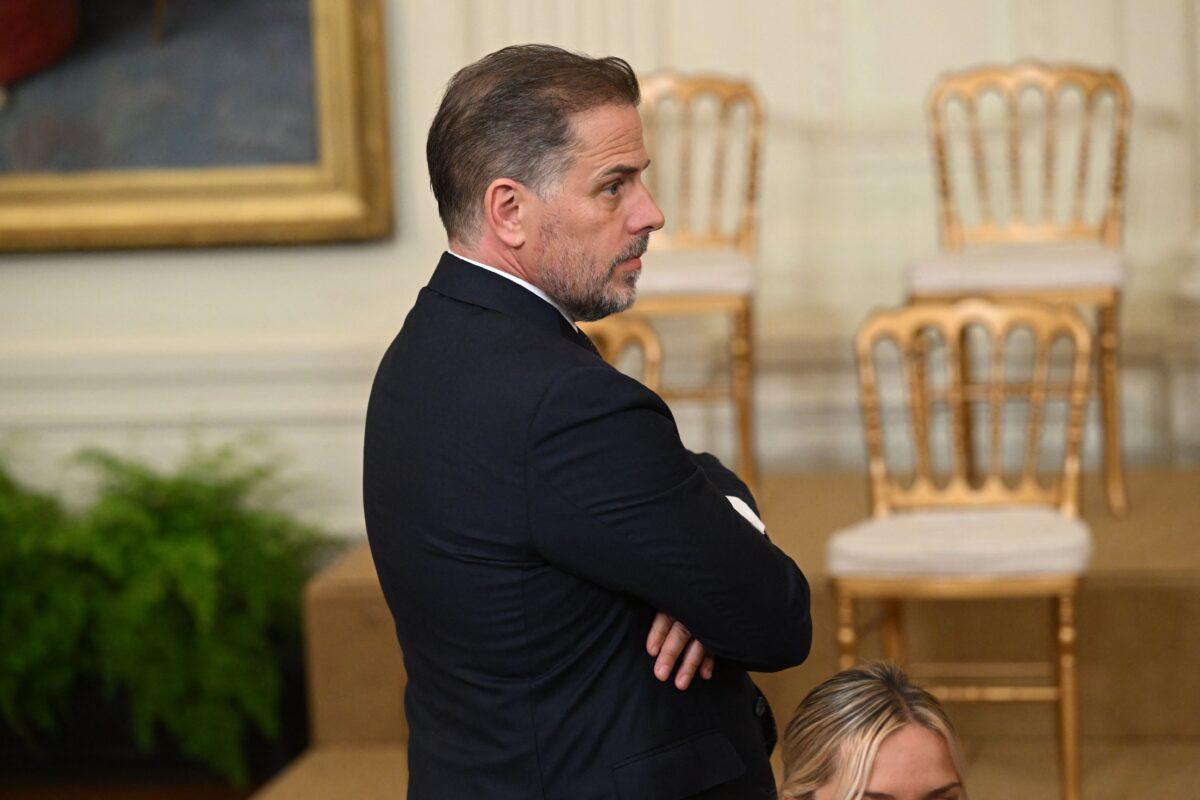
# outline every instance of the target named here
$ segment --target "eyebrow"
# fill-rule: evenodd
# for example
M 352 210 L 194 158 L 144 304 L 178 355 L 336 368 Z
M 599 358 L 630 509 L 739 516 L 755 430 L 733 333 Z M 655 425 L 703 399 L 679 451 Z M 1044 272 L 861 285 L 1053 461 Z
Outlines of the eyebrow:
M 955 788 L 961 788 L 961 783 L 956 781 L 937 788 L 924 795 L 925 800 L 934 800 L 941 794 Z M 887 793 L 866 791 L 862 796 L 865 800 L 894 800 L 895 796 Z
M 597 180 L 602 180 L 611 176 L 635 174 L 648 168 L 650 164 L 649 158 L 645 164 L 641 168 L 629 165 L 619 164 L 612 166 L 599 175 Z

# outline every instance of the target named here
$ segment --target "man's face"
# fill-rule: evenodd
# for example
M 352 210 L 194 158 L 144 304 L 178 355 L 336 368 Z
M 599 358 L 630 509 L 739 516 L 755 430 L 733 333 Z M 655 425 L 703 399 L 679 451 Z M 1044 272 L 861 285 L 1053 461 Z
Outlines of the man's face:
M 576 115 L 573 119 L 577 141 L 558 186 L 548 188 L 545 199 L 537 204 L 536 234 L 531 243 L 536 273 L 541 285 L 575 320 L 590 321 L 627 309 L 633 302 L 649 233 L 662 227 L 663 216 L 640 178 L 649 161 L 643 139 L 641 122 L 635 107 L 628 105 L 606 105 Z

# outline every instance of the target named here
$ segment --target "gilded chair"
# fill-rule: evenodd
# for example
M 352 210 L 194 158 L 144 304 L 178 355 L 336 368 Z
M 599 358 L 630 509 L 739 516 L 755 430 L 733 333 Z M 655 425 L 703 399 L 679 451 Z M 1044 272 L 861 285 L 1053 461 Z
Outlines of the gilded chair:
M 759 98 L 749 83 L 718 77 L 658 73 L 641 80 L 642 114 L 651 166 L 647 173 L 648 186 L 666 213 L 666 227 L 651 237 L 651 246 L 640 281 L 635 313 L 647 317 L 721 315 L 728 320 L 728 378 L 697 389 L 665 388 L 661 393 L 665 400 L 732 400 L 737 417 L 738 473 L 753 489 L 757 484 L 752 398 L 754 352 L 752 318 L 757 221 L 757 174 L 764 116 Z
M 909 265 L 906 284 L 912 301 L 980 296 L 1002 299 L 1030 298 L 1095 308 L 1098 333 L 1098 386 L 1103 434 L 1105 491 L 1110 509 L 1119 516 L 1127 512 L 1127 502 L 1122 462 L 1118 376 L 1118 314 L 1125 268 L 1120 249 L 1124 212 L 1125 167 L 1130 99 L 1123 79 L 1115 72 L 1075 66 L 1023 62 L 1009 67 L 985 67 L 944 74 L 935 84 L 927 104 L 939 205 L 941 255 Z
M 604 360 L 616 367 L 631 347 L 641 352 L 642 383 L 656 393 L 661 389 L 662 350 L 659 338 L 653 328 L 644 320 L 631 313 L 608 317 L 598 321 L 582 324 L 581 327 L 593 342 Z
M 942 700 L 968 702 L 1053 702 L 1057 707 L 1062 798 L 1076 800 L 1079 791 L 1075 613 L 1077 588 L 1091 556 L 1091 531 L 1078 517 L 1081 442 L 1091 356 L 1091 331 L 1070 306 L 970 299 L 952 303 L 921 303 L 873 314 L 857 332 L 856 351 L 869 466 L 873 518 L 833 534 L 827 546 L 827 566 L 836 603 L 836 629 L 841 667 L 853 666 L 859 654 L 858 602 L 869 600 L 881 606 L 884 655 L 900 663 L 908 663 L 903 607 L 904 601 L 1047 598 L 1053 605 L 1054 658 L 1048 663 L 913 663 L 909 670 Z M 907 419 L 908 447 L 896 447 L 895 425 L 885 431 L 881 384 L 891 374 L 907 399 Z M 988 346 L 987 357 L 968 365 L 974 379 L 963 373 L 962 341 Z M 961 416 L 966 407 L 974 407 L 974 420 L 988 423 L 969 430 Z M 900 367 L 890 372 L 881 368 L 892 345 Z M 901 449 L 909 453 L 911 466 L 902 466 Z M 987 447 L 968 448 L 972 435 Z M 1021 425 L 1005 425 L 1021 411 Z M 1063 424 L 1046 425 L 1048 416 Z

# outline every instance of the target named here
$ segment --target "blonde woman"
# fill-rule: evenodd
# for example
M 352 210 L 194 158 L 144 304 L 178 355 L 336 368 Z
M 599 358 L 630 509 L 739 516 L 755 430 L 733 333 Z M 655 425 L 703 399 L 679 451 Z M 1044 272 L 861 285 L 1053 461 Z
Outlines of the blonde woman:
M 934 697 L 914 684 L 894 664 L 876 663 L 840 672 L 814 689 L 801 703 L 783 736 L 784 780 L 780 800 L 965 800 L 960 754 L 951 722 Z

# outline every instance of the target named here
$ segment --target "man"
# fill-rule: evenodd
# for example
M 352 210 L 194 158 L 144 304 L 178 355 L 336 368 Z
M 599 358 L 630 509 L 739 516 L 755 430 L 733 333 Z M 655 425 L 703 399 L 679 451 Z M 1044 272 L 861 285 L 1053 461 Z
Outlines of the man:
M 639 97 L 636 76 L 620 58 L 591 59 L 546 46 L 507 47 L 465 68 L 452 79 L 430 130 L 427 147 L 430 176 L 450 246 L 379 366 L 367 416 L 364 493 L 369 541 L 407 664 L 410 796 L 414 800 L 773 798 L 775 793 L 762 722 L 766 707 L 745 670 L 779 670 L 803 661 L 811 641 L 808 586 L 798 567 L 733 507 L 726 494 L 754 504 L 743 484 L 712 458 L 685 450 L 669 410 L 654 393 L 602 362 L 576 325 L 630 306 L 649 236 L 664 220 L 640 178 L 648 162 L 636 107 Z

